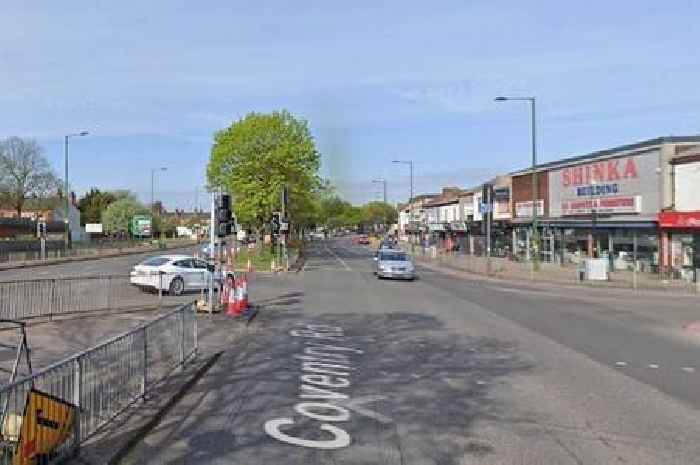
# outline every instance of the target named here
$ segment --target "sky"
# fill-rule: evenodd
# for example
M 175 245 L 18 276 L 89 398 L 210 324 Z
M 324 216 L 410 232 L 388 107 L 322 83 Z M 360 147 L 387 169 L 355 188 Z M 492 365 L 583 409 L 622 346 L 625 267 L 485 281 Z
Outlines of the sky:
M 266 112 L 285 108 L 308 121 L 322 156 L 322 175 L 330 179 L 343 197 L 357 204 L 380 198 L 381 186 L 372 179 L 386 179 L 389 202 L 406 201 L 410 192 L 408 167 L 390 163 L 395 159 L 414 160 L 415 193 L 437 192 L 443 186 L 473 187 L 493 176 L 529 166 L 530 160 L 530 122 L 527 102 L 493 102 L 497 95 L 536 96 L 539 161 L 544 162 L 660 136 L 697 134 L 700 117 L 699 3 L 695 1 L 468 1 L 335 1 L 111 0 L 3 0 L 0 14 L 0 136 L 36 137 L 58 174 L 63 174 L 63 135 L 86 130 L 91 135 L 70 140 L 69 181 L 79 194 L 90 188 L 131 190 L 150 202 L 151 169 L 167 167 L 155 177 L 156 196 L 170 209 L 206 206 L 205 175 L 213 134 L 251 111 Z

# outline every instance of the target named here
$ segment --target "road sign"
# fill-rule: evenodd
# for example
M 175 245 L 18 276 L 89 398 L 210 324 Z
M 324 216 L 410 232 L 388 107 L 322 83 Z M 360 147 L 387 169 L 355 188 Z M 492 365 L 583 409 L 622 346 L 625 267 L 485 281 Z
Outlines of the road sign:
M 481 214 L 490 213 L 492 210 L 492 205 L 487 203 L 481 203 L 479 206 L 479 210 Z
M 280 230 L 281 232 L 285 232 L 289 230 L 289 223 L 287 222 L 281 222 L 280 225 Z
M 28 395 L 21 427 L 19 439 L 18 455 L 13 463 L 17 465 L 35 465 L 39 459 L 41 464 L 48 457 L 62 444 L 69 439 L 73 428 L 75 406 L 63 400 L 48 394 L 32 389 Z

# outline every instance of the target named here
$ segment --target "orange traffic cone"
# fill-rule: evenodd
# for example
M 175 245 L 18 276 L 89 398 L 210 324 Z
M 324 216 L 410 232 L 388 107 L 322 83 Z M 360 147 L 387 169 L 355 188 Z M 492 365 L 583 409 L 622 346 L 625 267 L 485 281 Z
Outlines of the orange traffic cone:
M 226 308 L 226 314 L 229 316 L 237 316 L 238 308 L 238 302 L 236 290 L 237 286 L 237 280 L 233 279 L 231 283 L 231 286 L 228 293 L 228 300 Z
M 245 312 L 248 308 L 248 287 L 247 276 L 243 275 L 241 282 L 241 297 L 240 304 L 241 312 Z

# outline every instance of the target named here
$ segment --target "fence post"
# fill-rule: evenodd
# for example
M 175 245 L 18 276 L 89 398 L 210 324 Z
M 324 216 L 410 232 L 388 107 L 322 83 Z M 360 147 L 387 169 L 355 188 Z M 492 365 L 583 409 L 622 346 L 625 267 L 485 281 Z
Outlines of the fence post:
M 193 316 L 192 314 L 193 322 L 193 332 L 194 350 L 194 354 L 195 358 L 197 356 L 198 348 L 198 331 L 197 311 L 196 304 L 193 304 L 192 306 Z
M 148 347 L 147 330 L 146 326 L 142 328 L 143 334 L 143 364 L 142 383 L 141 390 L 142 396 L 145 400 L 147 391 L 148 373 Z
M 163 293 L 163 288 L 162 290 L 163 284 L 163 274 L 165 274 L 161 271 L 159 271 L 159 280 L 158 299 L 158 308 L 162 307 L 161 306 Z
M 180 308 L 179 312 L 180 314 L 180 341 L 179 360 L 181 368 L 182 368 L 184 364 L 184 360 L 185 356 L 184 357 L 185 349 L 184 347 L 185 343 L 185 315 L 184 306 Z
M 55 278 L 51 280 L 50 298 L 49 307 L 49 321 L 52 321 L 56 303 L 55 301 L 56 299 L 56 280 Z
M 114 277 L 112 276 L 108 276 L 107 278 L 108 282 L 107 287 L 107 310 L 112 310 L 113 300 L 113 281 Z
M 81 438 L 81 405 L 82 383 L 82 374 L 81 357 L 75 357 L 73 365 L 73 374 L 74 378 L 73 383 L 73 404 L 75 405 L 74 426 L 74 434 L 73 453 L 76 457 L 79 454 Z

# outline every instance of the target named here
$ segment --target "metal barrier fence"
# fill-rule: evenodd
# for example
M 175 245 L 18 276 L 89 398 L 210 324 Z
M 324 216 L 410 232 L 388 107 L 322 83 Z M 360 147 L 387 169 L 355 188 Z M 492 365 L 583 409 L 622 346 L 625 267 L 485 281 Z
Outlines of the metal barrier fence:
M 20 320 L 39 317 L 51 317 L 59 315 L 91 311 L 112 310 L 158 305 L 160 296 L 156 293 L 147 293 L 131 285 L 129 276 L 119 275 L 72 277 L 64 278 L 29 280 L 17 280 L 0 282 L 0 318 Z
M 115 337 L 106 342 L 47 367 L 30 377 L 0 388 L 0 420 L 1 430 L 0 465 L 35 464 L 53 464 L 77 452 L 81 444 L 130 406 L 142 399 L 151 389 L 197 354 L 197 324 L 194 304 L 186 304 L 144 325 Z

